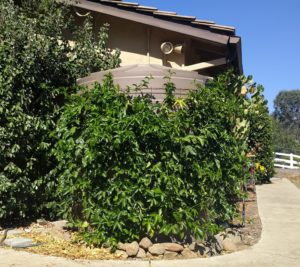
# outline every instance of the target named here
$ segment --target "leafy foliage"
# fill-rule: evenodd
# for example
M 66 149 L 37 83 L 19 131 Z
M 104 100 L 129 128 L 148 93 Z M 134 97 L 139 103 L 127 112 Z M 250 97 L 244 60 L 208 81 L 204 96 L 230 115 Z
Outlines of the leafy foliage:
M 113 84 L 112 77 L 108 77 L 102 85 L 98 84 L 91 90 L 78 93 L 75 84 L 77 78 L 93 71 L 116 67 L 119 63 L 119 56 L 106 49 L 107 35 L 107 25 L 100 31 L 97 41 L 93 39 L 91 23 L 88 19 L 82 28 L 75 29 L 65 6 L 50 0 L 36 1 L 24 1 L 20 7 L 14 6 L 13 1 L 3 0 L 0 4 L 0 189 L 0 222 L 9 219 L 46 215 L 58 209 L 61 215 L 80 228 L 86 241 L 93 244 L 115 244 L 119 241 L 133 241 L 145 235 L 152 236 L 157 234 L 182 236 L 189 233 L 201 238 L 216 231 L 220 223 L 230 220 L 235 212 L 235 204 L 241 193 L 240 187 L 249 176 L 247 152 L 251 151 L 267 168 L 260 181 L 266 180 L 272 171 L 270 149 L 270 143 L 265 142 L 270 130 L 266 107 L 261 88 L 252 83 L 249 78 L 237 76 L 232 72 L 225 73 L 204 87 L 200 86 L 185 99 L 175 99 L 174 86 L 170 77 L 166 77 L 166 98 L 164 103 L 153 103 L 152 96 L 144 95 L 133 98 Z M 66 31 L 76 39 L 72 45 L 63 36 Z
M 67 6 L 49 0 L 37 1 L 24 1 L 19 7 L 9 0 L 1 0 L 0 5 L 0 221 L 27 218 L 33 215 L 42 214 L 49 199 L 53 196 L 51 188 L 54 184 L 47 175 L 54 163 L 49 152 L 53 142 L 49 136 L 49 131 L 53 130 L 59 114 L 60 107 L 64 102 L 64 93 L 72 91 L 78 77 L 91 71 L 114 67 L 119 64 L 118 53 L 113 55 L 106 48 L 108 26 L 102 28 L 98 41 L 92 39 L 91 24 L 88 20 L 83 27 L 73 29 Z M 78 39 L 74 47 L 65 38 L 63 33 L 67 31 L 76 36 L 83 34 L 86 39 Z
M 250 153 L 255 156 L 253 160 L 255 161 L 256 165 L 262 166 L 256 173 L 256 180 L 261 183 L 268 182 L 274 173 L 274 158 L 273 151 L 274 153 L 273 142 L 273 126 L 271 118 L 268 111 L 267 104 L 262 93 L 264 89 L 261 85 L 252 84 L 250 90 L 253 90 L 251 111 L 249 114 L 250 127 L 249 144 Z
M 54 150 L 58 163 L 55 174 L 58 179 L 58 197 L 63 200 L 59 203 L 63 216 L 80 228 L 86 241 L 95 244 L 123 242 L 136 240 L 145 235 L 152 236 L 158 234 L 170 235 L 177 234 L 182 236 L 189 233 L 201 238 L 216 231 L 219 223 L 230 220 L 235 212 L 235 204 L 241 193 L 240 188 L 249 174 L 246 153 L 249 149 L 250 124 L 248 120 L 254 106 L 255 92 L 251 93 L 253 97 L 247 97 L 241 94 L 241 88 L 249 79 L 236 76 L 233 72 L 229 72 L 210 82 L 207 87 L 198 86 L 197 91 L 191 91 L 187 99 L 174 99 L 174 85 L 167 77 L 166 88 L 167 96 L 164 103 L 153 103 L 150 96 L 132 97 L 118 90 L 109 76 L 102 84 L 96 84 L 94 88 L 79 95 L 73 93 L 60 119 L 56 131 L 57 143 Z M 254 144 L 258 138 L 251 137 Z

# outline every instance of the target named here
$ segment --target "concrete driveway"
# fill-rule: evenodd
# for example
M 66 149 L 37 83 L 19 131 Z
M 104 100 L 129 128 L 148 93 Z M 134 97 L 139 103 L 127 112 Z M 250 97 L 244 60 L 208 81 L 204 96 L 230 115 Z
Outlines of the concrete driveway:
M 0 249 L 0 266 L 7 267 L 13 266 L 40 267 L 77 267 L 81 266 L 92 267 L 183 267 L 230 267 L 300 267 L 300 190 L 294 185 L 286 179 L 279 179 L 273 178 L 272 184 L 257 186 L 258 207 L 263 226 L 262 237 L 258 244 L 246 250 L 226 255 L 204 259 L 200 259 L 160 261 L 139 261 L 135 260 L 119 261 L 74 261 L 61 258 L 37 255 L 24 252 L 4 249 Z

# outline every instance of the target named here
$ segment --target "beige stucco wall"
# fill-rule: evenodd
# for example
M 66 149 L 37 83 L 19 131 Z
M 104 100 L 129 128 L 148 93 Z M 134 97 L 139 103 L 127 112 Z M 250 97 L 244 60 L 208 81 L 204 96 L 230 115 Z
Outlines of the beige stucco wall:
M 121 59 L 122 61 L 121 66 L 136 64 L 155 64 L 169 66 L 175 68 L 181 68 L 184 64 L 186 55 L 173 53 L 166 56 L 166 61 L 162 58 L 164 57 L 160 49 L 161 44 L 164 42 L 169 41 L 175 44 L 183 44 L 185 41 L 185 37 L 179 34 L 164 30 L 133 22 L 99 13 L 94 13 L 94 21 L 95 31 L 97 31 L 103 23 L 108 22 L 110 26 L 109 42 L 108 46 L 112 49 L 121 49 Z

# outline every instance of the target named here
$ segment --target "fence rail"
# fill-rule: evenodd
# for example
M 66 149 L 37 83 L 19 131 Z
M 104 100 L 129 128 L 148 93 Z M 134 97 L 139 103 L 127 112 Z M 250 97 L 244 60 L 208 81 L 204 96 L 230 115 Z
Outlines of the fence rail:
M 300 169 L 300 156 L 292 154 L 280 153 L 276 152 L 275 155 L 275 162 L 274 166 L 279 168 L 288 169 Z

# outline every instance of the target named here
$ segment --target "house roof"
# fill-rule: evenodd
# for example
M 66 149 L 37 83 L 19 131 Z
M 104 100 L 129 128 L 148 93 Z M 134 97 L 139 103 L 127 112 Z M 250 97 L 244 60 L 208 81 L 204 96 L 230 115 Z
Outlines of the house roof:
M 235 35 L 235 28 L 231 26 L 221 25 L 215 23 L 214 21 L 198 19 L 196 17 L 192 16 L 181 15 L 171 11 L 162 11 L 155 7 L 144 6 L 137 3 L 127 2 L 120 0 L 89 0 L 89 2 L 97 2 L 106 5 L 114 6 L 119 8 L 128 10 L 143 14 L 168 20 L 178 23 L 188 24 L 196 28 L 206 29 L 210 30 L 214 32 L 226 34 L 231 35 Z
M 120 0 L 80 0 L 73 5 L 77 7 L 117 17 L 168 30 L 217 44 L 230 47 L 230 51 L 234 52 L 233 60 L 239 71 L 241 74 L 243 72 L 241 47 L 241 38 L 235 35 L 235 28 L 230 26 L 219 25 L 212 21 L 198 19 L 193 16 L 180 15 L 175 12 L 165 11 L 159 10 L 155 7 L 144 6 L 137 3 L 128 2 Z

